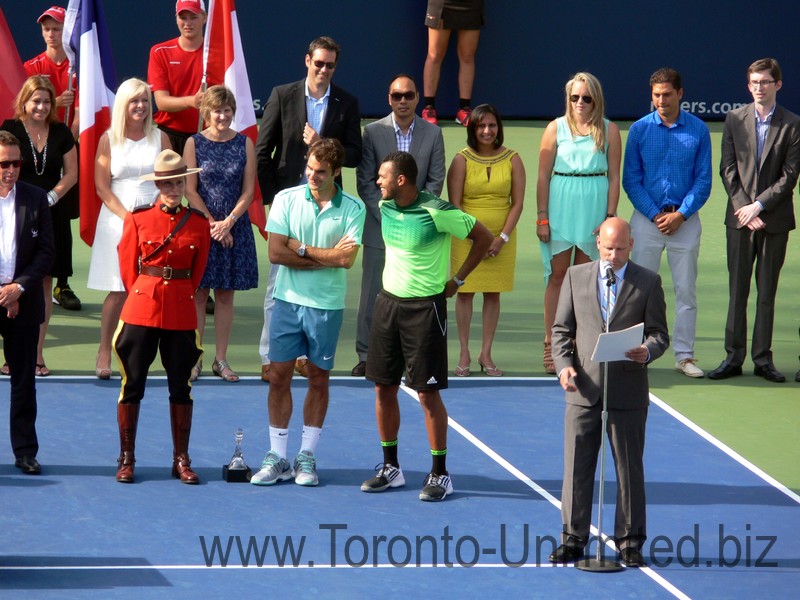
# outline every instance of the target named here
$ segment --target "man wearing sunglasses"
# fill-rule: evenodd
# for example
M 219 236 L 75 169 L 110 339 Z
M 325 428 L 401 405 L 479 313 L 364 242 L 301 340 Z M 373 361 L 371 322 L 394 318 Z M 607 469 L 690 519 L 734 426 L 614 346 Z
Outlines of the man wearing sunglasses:
M 697 315 L 696 286 L 700 241 L 702 230 L 699 213 L 709 197 L 711 189 L 711 145 L 708 127 L 698 118 L 682 110 L 680 105 L 683 93 L 680 73 L 670 68 L 661 68 L 652 74 L 650 81 L 653 112 L 631 125 L 626 145 L 622 184 L 635 210 L 630 222 L 636 244 L 632 254 L 632 261 L 657 273 L 665 248 L 675 291 L 675 316 L 673 328 L 673 344 L 676 360 L 674 369 L 691 378 L 702 378 L 705 374 L 697 365 L 694 355 Z
M 303 80 L 274 87 L 264 109 L 256 146 L 258 179 L 264 203 L 269 205 L 278 191 L 306 183 L 305 172 L 308 148 L 322 137 L 337 139 L 345 149 L 344 167 L 354 168 L 360 163 L 362 152 L 362 143 L 358 99 L 330 82 L 337 68 L 340 48 L 334 39 L 322 36 L 315 39 L 310 43 L 305 59 L 307 74 Z M 271 314 L 272 296 L 278 266 L 271 266 L 265 301 L 265 319 L 259 349 L 262 361 L 262 380 L 269 382 L 269 319 Z M 305 375 L 302 368 L 306 359 L 301 357 L 298 362 L 298 373 Z M 342 188 L 340 173 L 334 181 Z
M 800 169 L 800 117 L 777 105 L 776 96 L 782 85 L 781 67 L 774 58 L 766 58 L 754 62 L 747 70 L 748 88 L 754 101 L 727 114 L 723 131 L 720 173 L 728 198 L 725 220 L 729 277 L 729 304 L 725 335 L 726 358 L 719 367 L 709 374 L 709 379 L 724 379 L 742 374 L 742 367 L 747 351 L 747 307 L 754 262 L 757 299 L 751 349 L 755 375 L 776 383 L 785 383 L 785 376 L 775 368 L 771 349 L 773 329 L 775 299 L 780 271 L 785 258 L 789 232 L 795 228 L 793 193 Z M 800 382 L 800 370 L 794 378 Z
M 384 157 L 397 150 L 409 152 L 415 159 L 418 169 L 417 185 L 420 190 L 426 191 L 438 197 L 441 193 L 446 172 L 444 143 L 441 129 L 429 123 L 414 113 L 419 100 L 416 83 L 410 75 L 401 74 L 394 77 L 390 84 L 388 102 L 392 112 L 387 116 L 365 126 L 363 140 L 363 156 L 356 172 L 358 191 L 367 208 L 367 215 L 363 236 L 364 254 L 362 260 L 362 284 L 357 323 L 356 351 L 359 361 L 350 373 L 354 376 L 360 377 L 365 375 L 367 354 L 373 306 L 376 298 L 381 289 L 381 279 L 384 265 L 385 247 L 382 236 L 379 203 L 382 193 L 377 185 L 378 169 Z
M 51 217 L 45 190 L 18 181 L 21 165 L 19 140 L 10 132 L 0 131 L 0 329 L 5 357 L 10 369 L 10 434 L 16 467 L 26 474 L 40 474 L 41 467 L 36 458 L 39 448 L 35 425 L 37 410 L 34 374 L 40 325 L 44 319 L 43 277 L 49 272 L 55 255 Z

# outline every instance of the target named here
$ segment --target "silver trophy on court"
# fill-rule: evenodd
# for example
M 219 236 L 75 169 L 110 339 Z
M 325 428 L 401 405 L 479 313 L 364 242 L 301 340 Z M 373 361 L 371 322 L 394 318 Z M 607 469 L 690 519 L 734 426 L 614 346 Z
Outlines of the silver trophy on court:
M 224 480 L 228 482 L 249 482 L 252 475 L 252 471 L 247 465 L 244 458 L 241 447 L 244 433 L 242 428 L 237 428 L 234 435 L 235 439 L 235 446 L 234 453 L 228 464 L 223 466 L 222 475 Z

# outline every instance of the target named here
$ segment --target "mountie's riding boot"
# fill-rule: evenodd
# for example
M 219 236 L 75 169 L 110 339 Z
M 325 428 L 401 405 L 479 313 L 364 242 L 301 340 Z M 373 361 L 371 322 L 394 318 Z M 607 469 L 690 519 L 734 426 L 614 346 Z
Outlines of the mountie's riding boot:
M 124 483 L 134 483 L 135 447 L 135 441 L 140 407 L 139 403 L 122 404 L 118 402 L 118 423 L 120 439 L 120 455 L 118 459 L 118 467 L 116 475 L 116 481 Z
M 170 403 L 170 411 L 173 442 L 173 458 L 172 477 L 180 479 L 182 483 L 191 484 L 199 484 L 199 478 L 191 469 L 191 461 L 188 454 L 188 447 L 191 428 L 193 404 L 186 404 Z

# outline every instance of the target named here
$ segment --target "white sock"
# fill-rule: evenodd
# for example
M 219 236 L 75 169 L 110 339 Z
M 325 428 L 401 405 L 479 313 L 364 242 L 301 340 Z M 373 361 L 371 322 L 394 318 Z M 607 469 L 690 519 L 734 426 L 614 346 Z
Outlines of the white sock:
M 302 432 L 301 450 L 307 450 L 314 454 L 316 453 L 316 449 L 322 430 L 321 428 L 304 425 Z
M 288 428 L 284 429 L 270 426 L 269 431 L 271 447 L 271 451 L 275 452 L 282 458 L 286 458 L 288 446 Z

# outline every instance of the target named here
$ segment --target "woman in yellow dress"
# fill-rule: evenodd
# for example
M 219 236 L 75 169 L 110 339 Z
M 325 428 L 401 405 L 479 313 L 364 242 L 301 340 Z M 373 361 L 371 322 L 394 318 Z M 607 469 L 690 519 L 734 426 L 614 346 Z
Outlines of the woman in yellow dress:
M 474 216 L 490 230 L 495 237 L 484 259 L 459 289 L 456 301 L 456 315 L 460 345 L 459 362 L 454 374 L 461 377 L 470 375 L 471 359 L 469 348 L 469 338 L 475 292 L 483 293 L 482 322 L 483 326 L 481 350 L 476 359 L 482 371 L 491 376 L 502 376 L 503 372 L 495 364 L 491 352 L 500 313 L 500 293 L 513 290 L 516 255 L 516 242 L 515 229 L 522 211 L 526 179 L 524 166 L 518 153 L 503 146 L 503 125 L 497 109 L 490 104 L 481 104 L 472 111 L 467 129 L 467 146 L 454 157 L 447 175 L 448 196 L 451 203 L 465 212 Z M 452 265 L 461 265 L 469 251 L 471 241 L 453 239 L 451 257 Z

